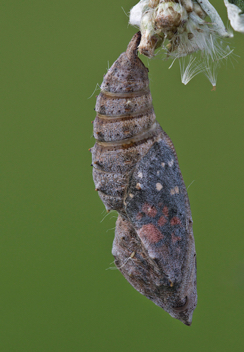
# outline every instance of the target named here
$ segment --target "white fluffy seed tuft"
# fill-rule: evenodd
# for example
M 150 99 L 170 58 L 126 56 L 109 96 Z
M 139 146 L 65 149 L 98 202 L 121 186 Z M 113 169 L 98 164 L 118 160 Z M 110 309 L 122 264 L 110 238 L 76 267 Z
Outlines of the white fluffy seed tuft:
M 129 24 L 140 27 L 143 11 L 145 6 L 148 1 L 141 1 L 133 7 L 130 11 L 130 13 Z

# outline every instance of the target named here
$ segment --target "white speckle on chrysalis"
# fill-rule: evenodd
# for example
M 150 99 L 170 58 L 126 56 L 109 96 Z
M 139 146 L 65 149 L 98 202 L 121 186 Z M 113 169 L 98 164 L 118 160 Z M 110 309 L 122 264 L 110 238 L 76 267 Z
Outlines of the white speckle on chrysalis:
M 161 183 L 156 183 L 156 187 L 157 191 L 160 191 L 163 187 Z
M 163 162 L 161 163 L 162 167 L 165 167 L 165 163 Z
M 157 171 L 157 175 L 161 174 L 160 173 L 160 171 Z
M 136 184 L 136 189 L 141 190 L 141 184 L 139 183 Z
M 126 109 L 127 108 L 130 108 L 132 104 L 131 100 L 128 100 L 125 104 Z
M 173 166 L 174 162 L 173 158 L 172 160 L 168 162 L 168 164 L 171 168 Z
M 172 195 L 179 194 L 179 188 L 180 187 L 176 186 L 170 190 L 170 194 Z
M 140 178 L 144 177 L 143 176 L 142 172 L 138 172 L 138 177 Z
M 131 193 L 129 194 L 130 198 L 133 198 L 135 196 Z

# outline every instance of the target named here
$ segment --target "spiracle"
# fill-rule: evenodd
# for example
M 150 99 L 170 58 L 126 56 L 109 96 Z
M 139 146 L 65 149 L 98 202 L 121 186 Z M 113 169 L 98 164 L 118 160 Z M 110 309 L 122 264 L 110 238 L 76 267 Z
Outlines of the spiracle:
M 118 268 L 133 287 L 167 312 L 187 325 L 191 325 L 192 315 L 197 303 L 195 246 L 192 228 L 192 220 L 188 196 L 180 170 L 176 153 L 172 142 L 156 120 L 149 88 L 148 70 L 137 56 L 137 50 L 141 36 L 139 31 L 132 39 L 127 48 L 126 52 L 121 54 L 105 75 L 96 104 L 96 117 L 93 124 L 94 128 L 95 145 L 91 150 L 92 154 L 93 176 L 96 189 L 107 210 L 116 210 L 119 214 L 116 224 L 115 235 L 112 252 L 115 258 L 115 263 Z M 189 299 L 185 308 L 177 310 L 178 302 L 184 302 L 186 295 Z

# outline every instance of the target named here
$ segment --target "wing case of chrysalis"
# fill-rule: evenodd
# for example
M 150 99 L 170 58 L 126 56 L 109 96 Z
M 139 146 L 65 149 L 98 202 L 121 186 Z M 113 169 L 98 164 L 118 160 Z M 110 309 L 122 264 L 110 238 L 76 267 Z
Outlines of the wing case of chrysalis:
M 149 88 L 148 70 L 137 56 L 137 50 L 141 36 L 139 31 L 132 39 L 125 53 L 121 54 L 105 75 L 96 104 L 96 117 L 94 121 L 94 136 L 96 140 L 95 146 L 91 149 L 93 162 L 93 176 L 96 189 L 107 210 L 116 210 L 119 214 L 116 224 L 112 253 L 115 259 L 115 264 L 132 286 L 175 318 L 187 325 L 191 325 L 193 312 L 197 303 L 196 276 L 196 256 L 192 225 L 192 220 L 188 196 L 178 163 L 177 156 L 172 141 L 162 129 L 156 120 Z

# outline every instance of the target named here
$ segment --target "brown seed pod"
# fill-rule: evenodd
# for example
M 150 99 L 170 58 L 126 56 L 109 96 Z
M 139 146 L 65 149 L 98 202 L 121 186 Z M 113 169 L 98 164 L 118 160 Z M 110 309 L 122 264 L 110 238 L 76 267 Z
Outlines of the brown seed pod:
M 116 210 L 119 214 L 116 225 L 115 236 L 112 252 L 115 258 L 115 263 L 118 268 L 133 287 L 167 312 L 187 325 L 191 324 L 193 312 L 197 303 L 196 280 L 196 258 L 190 207 L 187 193 L 179 167 L 176 153 L 172 141 L 162 129 L 156 120 L 149 88 L 148 70 L 137 56 L 137 50 L 141 37 L 139 32 L 132 39 L 125 53 L 121 54 L 105 75 L 97 101 L 95 109 L 97 113 L 94 123 L 94 135 L 96 143 L 92 150 L 93 175 L 95 187 L 107 210 Z

